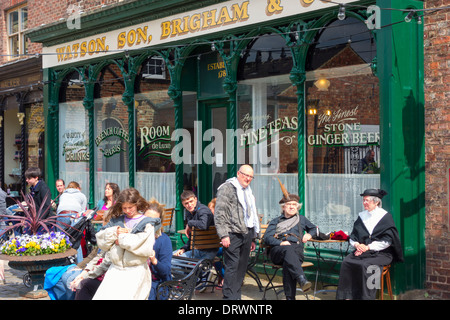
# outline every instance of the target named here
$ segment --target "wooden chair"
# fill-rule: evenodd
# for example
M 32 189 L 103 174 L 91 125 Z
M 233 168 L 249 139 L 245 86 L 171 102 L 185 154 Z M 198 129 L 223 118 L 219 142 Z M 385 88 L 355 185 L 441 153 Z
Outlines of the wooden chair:
M 380 295 L 380 299 L 383 300 L 384 300 L 384 279 L 386 279 L 386 284 L 388 292 L 389 295 L 391 300 L 393 300 L 393 295 L 391 283 L 390 273 L 390 269 L 391 265 L 388 265 L 383 267 L 383 270 L 381 274 L 381 280 Z
M 202 250 L 215 249 L 218 251 L 221 246 L 222 246 L 220 237 L 218 235 L 215 226 L 211 226 L 206 230 L 201 230 L 197 228 L 193 227 L 191 231 L 190 244 L 190 248 L 193 252 L 193 256 L 195 256 L 195 250 Z M 216 269 L 217 274 L 213 281 L 206 280 L 208 281 L 202 281 L 208 283 L 203 286 L 205 287 L 212 287 L 214 291 L 216 281 L 221 271 Z M 211 262 L 212 263 L 221 261 L 221 259 L 216 256 Z
M 268 283 L 264 289 L 263 297 L 262 300 L 266 300 L 266 292 L 273 289 L 277 299 L 279 294 L 281 294 L 284 290 L 282 285 L 274 285 L 273 280 L 276 276 L 279 270 L 280 270 L 284 267 L 273 263 L 270 259 L 269 254 L 270 246 L 264 244 L 263 239 L 266 230 L 268 225 L 261 225 L 261 241 L 260 245 L 262 246 L 263 262 L 264 271 L 267 277 Z M 302 264 L 302 269 L 313 266 L 315 265 L 313 263 L 304 261 Z M 308 295 L 309 294 L 298 288 L 296 288 L 306 296 L 307 300 L 309 300 Z M 272 269 L 272 274 L 270 274 L 269 269 Z M 281 288 L 280 291 L 276 289 Z
M 191 238 L 190 249 L 195 250 L 218 249 L 222 246 L 221 244 L 221 240 L 218 235 L 215 226 L 211 226 L 206 230 L 201 230 L 197 228 L 193 227 L 191 231 Z
M 164 210 L 164 214 L 162 222 L 162 225 L 166 234 L 171 235 L 172 233 L 171 229 L 172 227 L 173 220 L 175 213 L 175 208 L 165 208 Z

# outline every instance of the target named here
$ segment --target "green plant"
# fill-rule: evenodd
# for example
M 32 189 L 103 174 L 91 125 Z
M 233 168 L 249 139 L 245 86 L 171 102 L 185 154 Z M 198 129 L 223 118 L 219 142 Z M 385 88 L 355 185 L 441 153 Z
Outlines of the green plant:
M 55 228 L 65 232 L 64 227 L 70 227 L 69 225 L 62 222 L 57 222 L 57 216 L 47 215 L 52 206 L 49 206 L 44 209 L 45 202 L 48 198 L 49 194 L 45 195 L 41 205 L 38 209 L 33 198 L 30 194 L 25 195 L 21 192 L 25 205 L 16 199 L 14 199 L 16 203 L 22 211 L 23 215 L 0 215 L 0 218 L 5 218 L 10 224 L 0 233 L 0 237 L 11 231 L 22 227 L 25 233 L 35 235 L 40 231 L 50 232 L 50 228 Z

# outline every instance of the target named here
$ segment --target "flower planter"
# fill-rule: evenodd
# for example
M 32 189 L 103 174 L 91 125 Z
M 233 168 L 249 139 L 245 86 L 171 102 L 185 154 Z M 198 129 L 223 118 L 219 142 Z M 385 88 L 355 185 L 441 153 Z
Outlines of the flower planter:
M 0 260 L 4 260 L 9 261 L 8 266 L 14 269 L 23 271 L 27 271 L 30 277 L 33 289 L 23 294 L 25 296 L 31 298 L 41 298 L 47 294 L 43 287 L 46 271 L 50 268 L 56 266 L 60 266 L 68 264 L 67 258 L 77 254 L 77 250 L 72 248 L 63 253 L 49 254 L 34 256 L 13 256 L 0 254 Z

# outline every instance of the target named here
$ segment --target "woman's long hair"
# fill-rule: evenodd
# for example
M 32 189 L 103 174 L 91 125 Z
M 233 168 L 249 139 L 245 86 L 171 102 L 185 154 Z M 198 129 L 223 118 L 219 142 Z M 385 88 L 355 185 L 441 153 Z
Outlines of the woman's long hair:
M 110 182 L 106 183 L 105 188 L 105 190 L 108 185 L 112 190 L 113 192 L 113 198 L 112 200 L 113 204 L 116 202 L 118 197 L 120 193 L 120 189 L 118 185 L 115 183 Z M 106 203 L 108 200 L 106 196 L 104 196 L 103 201 Z
M 140 195 L 139 191 L 134 188 L 127 188 L 129 189 L 122 190 L 113 206 L 110 209 L 110 214 L 108 214 L 108 219 L 116 218 L 124 214 L 122 210 L 122 205 L 125 203 L 130 203 L 137 206 L 137 211 L 144 213 L 149 209 L 149 203 Z

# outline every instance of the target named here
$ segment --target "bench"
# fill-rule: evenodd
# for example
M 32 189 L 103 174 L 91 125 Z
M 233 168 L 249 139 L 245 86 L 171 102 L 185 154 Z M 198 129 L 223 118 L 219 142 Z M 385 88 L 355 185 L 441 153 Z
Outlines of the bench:
M 172 264 L 171 268 L 172 280 L 166 281 L 159 284 L 157 288 L 157 300 L 191 300 L 194 291 L 199 277 L 202 273 L 210 270 L 212 266 L 212 262 L 206 258 L 201 260 L 177 256 L 172 256 Z

